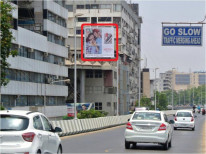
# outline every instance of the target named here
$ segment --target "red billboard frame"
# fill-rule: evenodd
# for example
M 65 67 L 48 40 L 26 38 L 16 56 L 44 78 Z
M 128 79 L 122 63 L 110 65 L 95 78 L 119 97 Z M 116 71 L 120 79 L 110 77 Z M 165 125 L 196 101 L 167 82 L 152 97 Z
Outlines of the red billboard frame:
M 105 23 L 100 23 L 96 24 L 84 23 L 86 24 L 82 24 L 81 27 L 81 60 L 84 61 L 117 61 L 118 59 L 118 25 L 113 23 L 107 23 L 103 24 Z M 116 28 L 116 58 L 110 59 L 112 58 L 108 59 L 100 59 L 88 58 L 84 58 L 83 55 L 84 48 L 83 45 L 83 40 L 84 42 L 83 38 L 83 34 L 84 36 L 83 32 L 84 26 L 115 26 Z

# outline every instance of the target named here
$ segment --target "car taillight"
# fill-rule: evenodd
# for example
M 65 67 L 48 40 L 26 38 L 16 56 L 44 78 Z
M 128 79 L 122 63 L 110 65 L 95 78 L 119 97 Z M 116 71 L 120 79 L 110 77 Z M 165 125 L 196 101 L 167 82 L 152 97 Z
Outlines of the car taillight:
M 177 117 L 176 116 L 174 120 L 177 121 Z
M 166 130 L 166 125 L 163 123 L 162 123 L 159 128 L 158 131 Z
M 127 126 L 126 128 L 132 130 L 133 130 L 132 126 L 130 122 L 129 123 L 128 121 Z
M 194 121 L 194 117 L 192 115 L 191 122 Z
M 32 142 L 35 136 L 35 133 L 31 132 L 27 133 L 22 134 L 23 139 L 28 142 Z

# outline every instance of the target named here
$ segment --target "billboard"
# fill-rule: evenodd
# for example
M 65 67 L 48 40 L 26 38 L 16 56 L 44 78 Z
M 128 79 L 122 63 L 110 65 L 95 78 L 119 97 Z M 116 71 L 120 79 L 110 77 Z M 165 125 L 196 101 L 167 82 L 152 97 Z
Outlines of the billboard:
M 78 114 L 81 110 L 87 110 L 94 109 L 94 104 L 92 103 L 76 103 L 76 110 Z M 67 111 L 68 117 L 74 117 L 74 103 L 67 103 Z
M 116 24 L 82 24 L 81 29 L 81 59 L 84 61 L 117 61 L 118 59 L 118 25 Z M 115 29 L 116 31 L 116 36 L 115 33 Z M 115 47 L 116 45 L 116 49 Z
M 163 26 L 162 29 L 162 45 L 165 46 L 202 46 L 202 26 Z
M 112 27 L 107 27 L 93 28 L 85 27 L 84 30 L 85 34 L 84 41 L 84 54 L 85 58 L 92 57 L 107 57 L 114 58 L 114 28 Z

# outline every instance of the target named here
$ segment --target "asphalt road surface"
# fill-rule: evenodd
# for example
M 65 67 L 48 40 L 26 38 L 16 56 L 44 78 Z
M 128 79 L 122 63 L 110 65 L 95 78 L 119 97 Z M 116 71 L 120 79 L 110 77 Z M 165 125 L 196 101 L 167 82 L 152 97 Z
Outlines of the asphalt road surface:
M 206 121 L 206 117 L 200 114 L 196 114 L 198 118 L 195 118 L 195 122 L 196 126 L 195 131 L 189 129 L 185 130 L 186 129 L 181 129 L 173 131 L 172 146 L 169 150 L 165 151 L 161 145 L 155 144 L 139 144 L 135 147 L 131 147 L 131 149 L 124 149 L 124 135 L 125 125 L 106 129 L 98 131 L 80 134 L 64 137 L 62 137 L 63 152 L 66 153 L 205 153 L 201 150 L 205 149 L 205 143 L 206 129 L 205 125 Z M 173 117 L 169 115 L 169 119 L 173 119 Z

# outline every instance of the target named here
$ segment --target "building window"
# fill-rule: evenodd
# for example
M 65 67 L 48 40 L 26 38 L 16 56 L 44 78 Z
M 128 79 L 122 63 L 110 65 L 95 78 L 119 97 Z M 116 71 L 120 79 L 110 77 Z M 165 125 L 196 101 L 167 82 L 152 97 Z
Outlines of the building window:
M 190 83 L 190 75 L 188 74 L 177 74 L 175 77 L 175 83 L 178 85 L 189 85 Z
M 86 70 L 86 78 L 93 78 L 93 70 Z
M 121 5 L 119 4 L 115 4 L 114 7 L 114 11 L 117 12 L 121 12 Z
M 19 106 L 28 106 L 28 103 L 27 96 L 20 96 L 17 98 L 16 105 Z
M 112 5 L 110 4 L 101 4 L 100 7 L 100 9 L 111 9 L 112 7 Z
M 99 7 L 99 5 L 97 4 L 92 4 L 91 7 L 91 9 L 98 9 Z
M 77 29 L 76 32 L 77 35 L 80 35 L 81 33 L 81 29 Z
M 99 17 L 98 20 L 100 22 L 110 22 L 111 21 L 111 17 Z
M 102 93 L 102 87 L 101 86 L 98 86 L 94 87 L 94 93 Z
M 47 104 L 48 106 L 52 106 L 56 105 L 56 102 L 55 97 L 47 97 Z
M 68 11 L 69 12 L 73 12 L 73 5 L 66 5 L 66 7 Z
M 102 102 L 95 102 L 95 110 L 102 110 Z
M 86 86 L 85 88 L 85 92 L 86 94 L 90 94 L 93 93 L 93 87 L 91 86 Z
M 96 70 L 95 73 L 95 78 L 102 78 L 102 71 L 100 70 Z
M 84 9 L 84 5 L 77 5 L 77 9 Z
M 78 17 L 77 20 L 79 22 L 89 22 L 90 20 L 90 18 L 88 17 Z
M 91 7 L 91 5 L 90 4 L 86 4 L 86 9 L 90 9 Z

